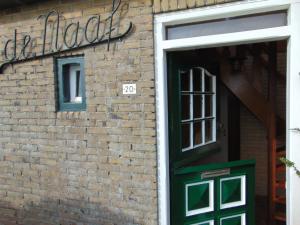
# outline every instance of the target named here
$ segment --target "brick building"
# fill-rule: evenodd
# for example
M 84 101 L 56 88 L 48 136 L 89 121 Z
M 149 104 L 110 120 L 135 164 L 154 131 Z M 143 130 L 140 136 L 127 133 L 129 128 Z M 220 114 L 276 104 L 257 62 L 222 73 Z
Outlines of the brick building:
M 300 0 L 90 0 L 18 0 L 12 1 L 0 1 L 0 162 L 0 225 L 71 225 L 134 225 L 172 225 L 235 225 L 295 225 L 300 224 L 299 209 L 300 201 L 299 190 L 300 180 L 292 169 L 287 169 L 278 161 L 279 157 L 286 157 L 300 166 L 300 158 L 296 151 L 300 141 L 297 129 L 300 125 L 298 100 L 300 96 L 300 65 L 297 60 L 300 56 Z

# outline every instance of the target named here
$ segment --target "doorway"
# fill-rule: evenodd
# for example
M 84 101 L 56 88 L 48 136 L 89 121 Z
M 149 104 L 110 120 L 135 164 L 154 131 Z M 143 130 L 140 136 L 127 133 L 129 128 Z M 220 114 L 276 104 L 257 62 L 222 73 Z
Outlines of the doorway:
M 286 224 L 285 177 L 285 171 L 278 159 L 285 156 L 285 123 L 286 45 L 286 41 L 278 41 L 204 49 L 198 49 L 168 53 L 167 57 L 168 61 L 169 139 L 170 164 L 169 162 L 171 199 L 171 224 L 234 224 L 281 225 Z
M 299 62 L 300 54 L 299 47 L 300 33 L 299 26 L 300 16 L 299 14 L 300 6 L 298 2 L 293 0 L 266 0 L 264 1 L 250 1 L 231 3 L 220 6 L 215 6 L 158 14 L 154 16 L 155 46 L 156 102 L 158 165 L 158 185 L 159 207 L 159 221 L 161 225 L 170 225 L 171 221 L 170 217 L 170 199 L 169 160 L 168 106 L 167 71 L 167 56 L 168 52 L 215 47 L 283 40 L 287 40 L 287 66 L 286 77 L 287 75 L 286 94 L 286 149 L 287 157 L 298 165 L 300 161 L 298 150 L 300 143 L 299 134 L 292 129 L 299 127 L 299 113 L 300 111 L 298 101 L 300 97 L 300 91 L 299 87 L 300 83 L 299 76 L 300 66 Z M 185 37 L 175 40 L 169 40 L 166 35 L 166 29 L 170 26 L 192 24 L 238 16 L 251 15 L 258 13 L 279 11 L 286 10 L 288 19 L 286 25 L 277 27 L 255 30 L 255 27 L 251 30 L 225 34 L 220 33 L 212 35 Z M 286 173 L 286 217 L 288 225 L 300 223 L 299 211 L 300 197 L 300 193 L 297 188 L 299 185 L 299 179 L 295 173 L 291 170 L 287 170 Z

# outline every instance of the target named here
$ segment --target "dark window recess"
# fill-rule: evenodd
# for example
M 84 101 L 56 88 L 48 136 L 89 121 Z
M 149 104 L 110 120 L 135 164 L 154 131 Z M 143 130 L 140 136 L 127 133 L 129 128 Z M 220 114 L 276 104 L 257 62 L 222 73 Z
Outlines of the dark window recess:
M 84 74 L 84 62 L 83 57 L 73 57 L 71 58 L 67 58 L 57 59 L 57 63 L 58 69 L 57 67 L 58 83 L 58 92 L 59 97 L 58 101 L 59 105 L 59 111 L 82 111 L 86 109 L 85 93 Z
M 64 102 L 70 102 L 70 78 L 69 69 L 69 65 L 64 65 L 63 68 L 63 88 L 64 98 Z
M 80 70 L 76 71 L 76 97 L 81 97 L 80 88 Z

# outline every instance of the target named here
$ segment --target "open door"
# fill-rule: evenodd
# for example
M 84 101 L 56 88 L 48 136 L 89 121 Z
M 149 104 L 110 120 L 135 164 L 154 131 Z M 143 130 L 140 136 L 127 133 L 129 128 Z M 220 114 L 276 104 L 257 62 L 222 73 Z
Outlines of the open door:
M 228 142 L 226 121 L 228 110 L 222 103 L 222 88 L 218 83 L 218 77 L 214 74 L 218 73 L 216 64 L 204 58 L 194 57 L 186 57 L 182 54 L 170 53 L 168 57 L 168 83 L 169 133 L 170 177 L 171 225 L 254 225 L 255 162 L 251 160 L 228 162 Z

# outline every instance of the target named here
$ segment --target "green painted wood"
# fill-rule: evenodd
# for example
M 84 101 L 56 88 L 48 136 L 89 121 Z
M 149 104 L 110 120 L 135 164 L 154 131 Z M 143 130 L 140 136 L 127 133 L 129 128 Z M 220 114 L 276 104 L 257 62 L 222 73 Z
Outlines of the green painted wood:
M 194 162 L 204 157 L 208 157 L 221 150 L 221 145 L 219 141 L 215 143 L 199 147 L 187 152 L 182 152 L 182 142 L 181 117 L 186 116 L 181 113 L 182 103 L 181 88 L 186 86 L 181 84 L 184 80 L 180 78 L 180 71 L 188 70 L 193 67 L 199 66 L 199 58 L 193 57 L 188 52 L 188 57 L 184 57 L 184 54 L 168 53 L 168 78 L 169 142 L 170 173 L 171 221 L 171 225 L 212 225 L 231 224 L 233 225 L 241 223 L 241 217 L 236 217 L 239 215 L 245 215 L 246 225 L 254 225 L 254 205 L 255 183 L 255 160 L 249 160 L 207 164 L 208 165 L 200 165 Z M 240 190 L 244 179 L 245 181 L 245 202 L 242 201 L 243 190 Z M 217 176 L 209 177 L 211 173 L 221 173 Z
M 86 104 L 85 83 L 85 75 L 84 64 L 84 60 L 83 56 L 77 56 L 79 57 L 59 58 L 57 59 L 56 68 L 57 73 L 58 89 L 58 111 L 85 111 L 86 109 Z M 68 64 L 79 64 L 80 66 L 81 73 L 80 80 L 80 91 L 82 94 L 82 102 L 80 103 L 68 103 L 64 102 L 64 96 L 63 75 L 63 66 Z
M 225 164 L 221 163 L 214 163 L 210 164 L 202 165 L 186 167 L 175 169 L 177 170 L 173 173 L 176 175 L 184 174 L 195 173 L 206 171 L 216 170 L 223 169 Z M 231 168 L 245 166 L 255 166 L 256 162 L 255 160 L 242 160 L 238 161 L 234 161 L 228 162 L 226 164 L 227 167 Z
M 214 220 L 216 225 L 221 225 L 221 219 L 224 218 L 234 216 L 241 214 L 246 214 L 246 225 L 254 225 L 254 219 L 255 179 L 255 163 L 252 161 L 239 161 L 235 162 L 231 162 L 218 164 L 211 164 L 205 170 L 205 166 L 201 166 L 198 172 L 194 169 L 192 174 L 186 171 L 183 173 L 174 173 L 171 180 L 171 184 L 173 187 L 171 197 L 173 197 L 172 206 L 173 208 L 171 217 L 172 225 L 195 224 L 206 221 Z M 213 202 L 214 208 L 211 212 L 189 216 L 186 215 L 187 205 L 189 210 L 207 206 L 207 197 L 209 196 L 208 189 L 204 187 L 192 191 L 188 196 L 191 200 L 190 204 L 186 204 L 186 186 L 195 183 L 205 182 L 204 181 L 214 181 L 214 187 L 213 194 L 214 198 Z M 241 197 L 241 191 L 237 189 L 241 185 L 236 181 L 223 183 L 223 185 L 227 186 L 227 189 L 221 191 L 221 179 L 225 179 L 235 177 L 239 177 L 244 175 L 246 178 L 246 184 L 245 189 L 246 193 L 245 204 L 239 206 L 221 209 L 221 203 L 229 203 L 239 201 Z M 203 173 L 211 170 L 213 171 L 221 169 L 230 169 L 230 174 L 216 177 L 202 179 Z M 223 220 L 223 224 L 228 224 L 227 220 Z M 222 201 L 221 199 L 223 194 L 224 196 Z
M 233 180 L 228 180 L 221 183 L 222 188 L 221 195 L 221 203 L 223 204 L 240 201 L 242 200 L 241 194 L 242 195 L 241 191 L 242 181 L 239 179 L 235 179 Z
M 181 151 L 182 147 L 182 131 L 181 126 L 182 106 L 182 99 L 180 87 L 185 86 L 180 83 L 182 82 L 179 75 L 180 71 L 187 71 L 193 67 L 199 66 L 198 60 L 191 61 L 189 57 L 184 57 L 181 55 L 177 55 L 172 53 L 168 53 L 168 100 L 168 111 L 173 113 L 169 113 L 169 145 L 170 167 L 171 171 L 172 169 L 181 167 L 200 158 L 220 151 L 220 143 L 218 140 L 214 143 L 209 144 L 204 146 L 198 147 L 193 150 L 184 152 Z
M 199 209 L 209 207 L 209 184 L 207 183 L 202 183 L 204 184 L 199 184 L 188 187 L 188 191 L 187 189 L 188 195 L 187 197 L 188 201 L 187 210 L 190 211 Z

